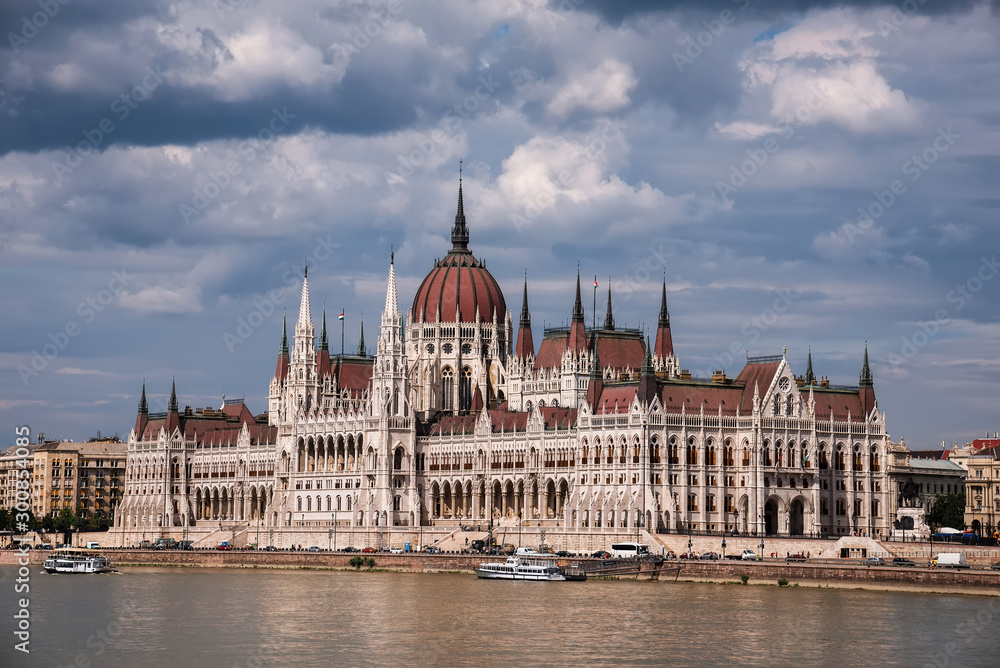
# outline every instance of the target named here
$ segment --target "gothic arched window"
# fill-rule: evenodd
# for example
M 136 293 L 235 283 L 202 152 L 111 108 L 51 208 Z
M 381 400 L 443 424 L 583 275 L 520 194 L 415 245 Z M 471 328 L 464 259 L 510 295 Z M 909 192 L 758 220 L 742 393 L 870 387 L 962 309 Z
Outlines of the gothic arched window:
M 442 405 L 445 410 L 453 410 L 454 371 L 449 367 L 445 367 L 442 371 Z

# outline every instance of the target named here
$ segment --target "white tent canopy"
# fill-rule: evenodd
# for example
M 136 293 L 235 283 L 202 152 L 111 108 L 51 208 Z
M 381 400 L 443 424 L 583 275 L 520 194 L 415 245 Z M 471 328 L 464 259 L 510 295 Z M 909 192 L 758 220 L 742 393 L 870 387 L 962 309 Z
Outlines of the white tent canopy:
M 947 527 L 943 527 L 938 530 L 937 534 L 938 533 L 945 534 L 959 534 L 963 533 L 963 531 L 952 528 Z

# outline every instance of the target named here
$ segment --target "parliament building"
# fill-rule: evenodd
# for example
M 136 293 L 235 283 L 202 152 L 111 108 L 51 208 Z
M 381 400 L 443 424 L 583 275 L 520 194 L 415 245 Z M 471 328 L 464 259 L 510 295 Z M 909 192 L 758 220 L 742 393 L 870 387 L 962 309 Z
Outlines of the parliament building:
M 356 355 L 330 355 L 325 312 L 317 338 L 306 270 L 292 340 L 285 323 L 265 414 L 254 416 L 242 401 L 225 401 L 221 408 L 179 409 L 174 390 L 166 413 L 149 413 L 144 385 L 135 424 L 129 436 L 124 496 L 114 522 L 122 544 L 179 533 L 204 541 L 241 535 L 245 543 L 326 545 L 329 532 L 340 532 L 338 546 L 359 532 L 409 536 L 457 525 L 532 527 L 566 535 L 568 547 L 587 534 L 706 532 L 791 536 L 877 535 L 890 533 L 898 500 L 889 473 L 894 460 L 905 461 L 906 447 L 890 443 L 865 351 L 857 387 L 835 386 L 813 374 L 811 353 L 806 371 L 796 376 L 783 354 L 750 358 L 736 377 L 695 378 L 681 366 L 673 344 L 664 283 L 653 344 L 637 330 L 615 327 L 610 290 L 603 326 L 587 328 L 578 275 L 569 327 L 546 328 L 535 346 L 526 281 L 516 322 L 497 281 L 471 251 L 460 183 L 450 251 L 432 266 L 404 313 L 399 308 L 394 268 L 390 261 L 375 356 L 366 355 L 363 336 Z

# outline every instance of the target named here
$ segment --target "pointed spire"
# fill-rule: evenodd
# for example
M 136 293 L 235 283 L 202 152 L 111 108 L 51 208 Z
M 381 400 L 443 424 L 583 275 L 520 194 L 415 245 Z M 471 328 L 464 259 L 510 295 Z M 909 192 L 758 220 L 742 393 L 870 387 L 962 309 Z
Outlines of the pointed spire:
M 320 336 L 319 349 L 321 351 L 329 351 L 328 341 L 326 320 L 325 303 L 323 307 L 321 338 Z
M 357 355 L 361 357 L 366 357 L 366 349 L 364 337 L 364 331 L 363 316 L 361 317 L 360 332 L 360 337 L 357 350 Z
M 464 211 L 462 180 L 462 163 L 460 160 L 460 167 L 457 211 L 452 232 L 452 239 L 453 245 L 452 252 L 468 252 L 469 231 L 466 222 Z
M 178 412 L 178 404 L 176 395 L 175 384 L 175 380 L 172 379 L 172 387 L 171 394 L 168 406 L 168 411 L 173 412 Z
M 143 380 L 141 396 L 138 407 L 138 412 L 141 414 L 148 414 L 148 406 L 146 397 L 145 384 L 145 380 Z
M 530 313 L 528 304 L 527 281 L 525 272 L 524 286 L 523 290 L 522 309 L 520 319 L 520 327 L 530 327 Z
M 298 325 L 307 326 L 312 326 L 310 299 L 307 276 L 307 268 L 306 268 L 304 277 L 300 303 L 300 308 L 298 321 Z
M 289 352 L 287 334 L 287 313 L 283 313 L 283 330 L 281 342 L 279 350 L 279 354 L 287 355 Z
M 613 331 L 615 329 L 614 320 L 612 312 L 612 301 L 611 280 L 609 276 L 608 297 L 606 315 L 604 326 L 605 330 Z
M 669 314 L 667 306 L 666 287 L 665 277 L 664 279 L 662 289 L 660 313 L 659 311 L 658 327 L 669 327 Z
M 398 302 L 394 269 L 394 253 L 391 258 L 389 274 L 387 284 L 387 289 L 383 319 L 387 315 L 392 317 L 398 320 L 399 311 L 398 310 Z
M 584 322 L 584 313 L 581 296 L 580 272 L 578 266 L 578 272 L 576 284 L 576 292 L 575 301 L 572 318 L 573 322 Z
M 864 355 L 863 368 L 860 377 L 859 386 L 863 388 L 869 388 L 873 387 L 873 378 L 869 364 L 867 343 L 866 341 Z
M 813 370 L 813 367 L 811 355 L 811 346 L 809 349 L 807 367 L 805 379 L 805 385 L 810 386 L 815 384 L 816 380 Z

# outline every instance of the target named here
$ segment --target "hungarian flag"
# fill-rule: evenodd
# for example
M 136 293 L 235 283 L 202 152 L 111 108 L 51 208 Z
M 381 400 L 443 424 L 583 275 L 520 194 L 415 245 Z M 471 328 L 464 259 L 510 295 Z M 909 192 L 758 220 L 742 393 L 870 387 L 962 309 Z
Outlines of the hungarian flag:
M 595 288 L 598 287 L 598 282 L 595 276 L 594 285 Z
M 338 316 L 338 320 L 339 320 L 343 321 L 345 317 L 345 312 L 341 312 Z

